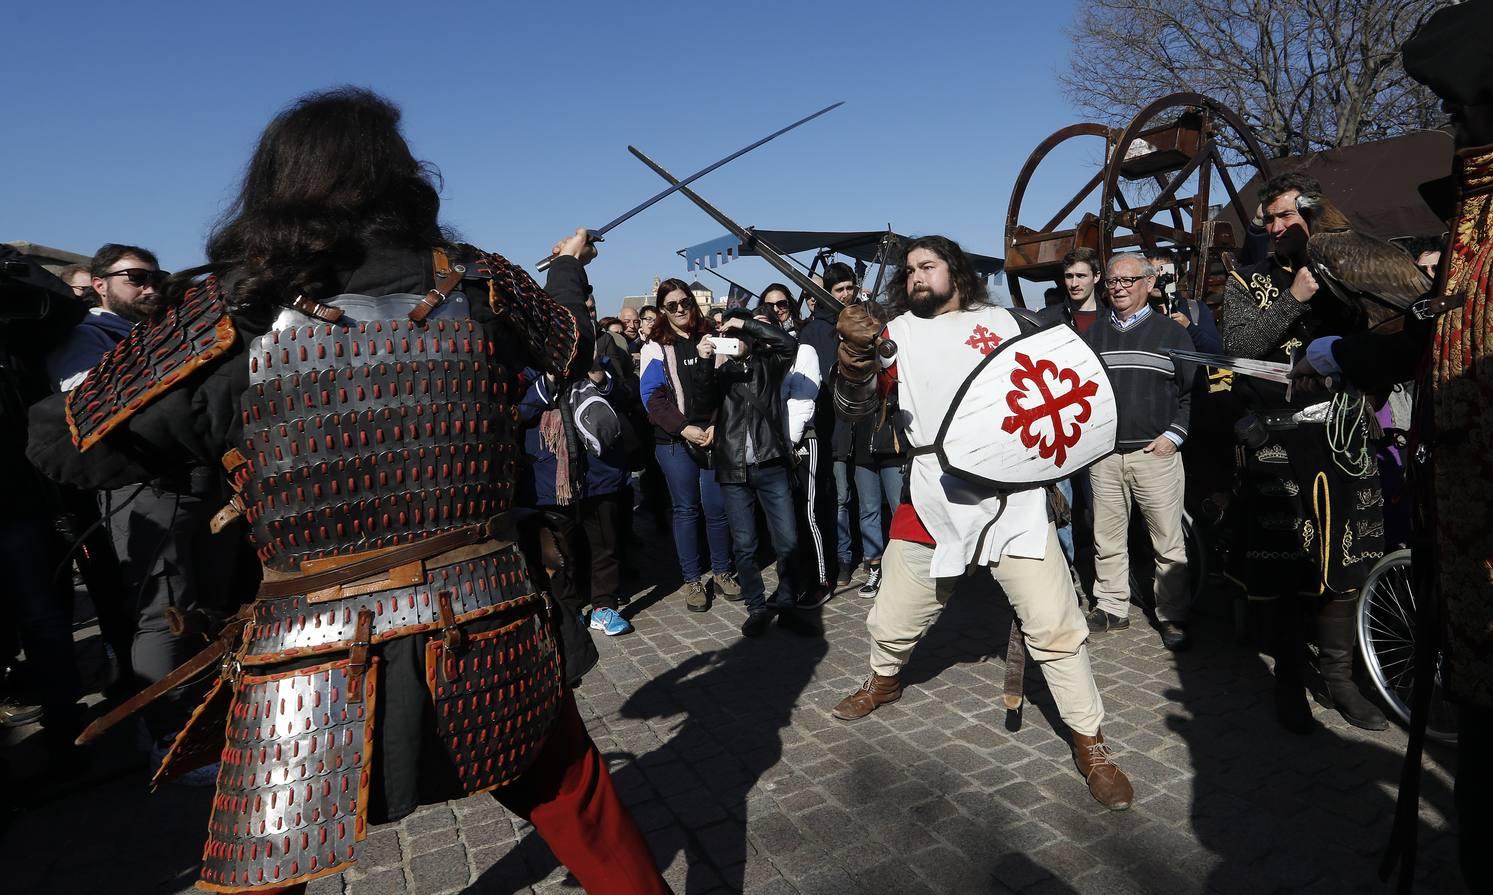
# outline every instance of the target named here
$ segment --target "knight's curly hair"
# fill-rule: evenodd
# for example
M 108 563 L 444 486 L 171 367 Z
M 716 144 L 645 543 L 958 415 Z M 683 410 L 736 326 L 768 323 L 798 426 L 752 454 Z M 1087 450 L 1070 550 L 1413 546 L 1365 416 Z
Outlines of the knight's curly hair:
M 305 95 L 279 114 L 264 131 L 247 166 L 239 194 L 208 239 L 208 269 L 235 269 L 230 305 L 239 311 L 264 310 L 301 296 L 323 297 L 338 283 L 338 272 L 357 268 L 371 245 L 416 249 L 451 245 L 452 241 L 439 225 L 439 175 L 432 165 L 416 160 L 399 128 L 400 111 L 392 102 L 364 88 L 343 87 Z

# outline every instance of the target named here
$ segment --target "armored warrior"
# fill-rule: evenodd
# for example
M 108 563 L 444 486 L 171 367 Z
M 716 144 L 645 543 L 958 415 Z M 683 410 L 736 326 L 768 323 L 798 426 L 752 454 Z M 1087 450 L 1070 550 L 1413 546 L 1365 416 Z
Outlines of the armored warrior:
M 175 305 L 149 325 L 138 327 L 69 394 L 34 408 L 30 457 L 49 476 L 92 489 L 145 481 L 184 462 L 221 462 L 236 493 L 219 517 L 243 516 L 265 571 L 258 596 L 183 673 L 217 664 L 221 672 L 154 777 L 157 784 L 222 757 L 198 888 L 219 892 L 291 891 L 354 864 L 369 824 L 397 820 L 424 803 L 487 791 L 534 826 L 588 892 L 668 892 L 579 717 L 569 686 L 596 656 L 571 614 L 551 610 L 540 564 L 526 558 L 529 527 L 510 511 L 516 453 L 513 373 L 529 365 L 561 378 L 582 375 L 592 359 L 583 266 L 595 253 L 584 230 L 556 245 L 546 292 L 503 257 L 450 241 L 438 225 L 439 195 L 400 133 L 398 108 L 367 91 L 345 89 L 305 97 L 273 121 L 257 145 L 236 204 L 208 244 L 209 265 L 167 286 Z
M 1358 689 L 1352 678 L 1356 597 L 1372 566 L 1383 554 L 1383 501 L 1369 425 L 1373 412 L 1362 397 L 1333 396 L 1252 378 L 1233 377 L 1233 394 L 1250 413 L 1237 422 L 1241 479 L 1235 511 L 1244 531 L 1237 572 L 1251 600 L 1261 609 L 1275 659 L 1275 707 L 1282 727 L 1303 734 L 1314 726 L 1305 694 L 1306 624 L 1314 624 L 1327 700 L 1354 726 L 1384 730 L 1388 720 Z M 1368 323 L 1361 310 L 1338 300 L 1323 289 L 1306 258 L 1309 236 L 1343 220 L 1313 178 L 1291 172 L 1273 177 L 1260 188 L 1261 215 L 1273 249 L 1259 264 L 1235 269 L 1228 280 L 1221 314 L 1224 354 L 1284 362 L 1301 353 L 1313 338 L 1364 330 Z
M 1087 628 L 1042 487 L 978 483 L 974 470 L 960 467 L 957 429 L 969 433 L 961 442 L 978 453 L 994 450 L 987 474 L 1010 475 L 1019 466 L 1042 466 L 1034 478 L 1053 483 L 1079 468 L 1077 438 L 1089 430 L 1108 439 L 1093 460 L 1114 448 L 1113 393 L 1108 384 L 1108 416 L 1093 398 L 1104 374 L 1097 358 L 1069 328 L 1057 326 L 1026 335 L 1016 315 L 987 301 L 985 288 L 957 243 L 932 235 L 907 243 L 890 290 L 893 319 L 883 326 L 863 304 L 845 308 L 836 326 L 841 338 L 835 396 L 838 411 L 851 420 L 876 413 L 894 391 L 913 457 L 905 497 L 895 512 L 883 560 L 881 588 L 866 622 L 872 641 L 870 678 L 832 710 L 839 720 L 856 720 L 902 695 L 898 673 L 970 565 L 986 567 L 1005 592 L 1019 620 L 1026 648 L 1040 665 L 1062 720 L 1072 729 L 1072 755 L 1094 798 L 1111 810 L 1125 810 L 1134 798 L 1131 783 L 1113 761 L 1101 730 L 1103 706 L 1086 651 Z M 1045 351 L 1020 352 L 1021 338 L 1062 345 L 1090 364 L 1087 377 L 1049 363 Z M 1018 367 L 1001 376 L 1010 390 L 980 379 L 995 360 L 1013 356 Z M 1009 662 L 1016 661 L 1023 644 L 1014 640 Z M 998 395 L 999 407 L 975 405 Z M 1044 430 L 1042 418 L 1051 411 L 1053 418 Z

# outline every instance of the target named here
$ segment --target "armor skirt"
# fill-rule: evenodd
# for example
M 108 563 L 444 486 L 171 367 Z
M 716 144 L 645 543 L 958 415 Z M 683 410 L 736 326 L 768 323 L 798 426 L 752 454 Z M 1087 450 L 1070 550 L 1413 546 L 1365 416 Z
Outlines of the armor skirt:
M 241 649 L 230 656 L 208 696 L 174 743 L 154 782 L 158 783 L 215 760 L 221 761 L 199 887 L 212 892 L 235 892 L 291 885 L 342 871 L 355 862 L 369 823 L 397 820 L 423 804 L 491 790 L 517 780 L 542 748 L 564 693 L 560 656 L 545 596 L 534 592 L 520 551 L 509 543 L 490 542 L 446 553 L 410 567 L 306 595 L 257 600 Z

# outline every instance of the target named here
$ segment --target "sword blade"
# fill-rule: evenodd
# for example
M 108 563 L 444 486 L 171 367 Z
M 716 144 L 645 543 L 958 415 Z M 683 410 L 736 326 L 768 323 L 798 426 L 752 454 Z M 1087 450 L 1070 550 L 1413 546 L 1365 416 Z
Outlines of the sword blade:
M 599 228 L 587 229 L 593 241 L 600 241 L 607 232 L 680 189 L 749 152 L 802 125 L 843 105 L 842 101 L 832 104 L 784 127 L 736 151 L 687 177 L 630 209 Z M 538 264 L 539 271 L 546 270 L 554 255 Z
M 837 313 L 843 309 L 843 304 L 820 285 L 796 269 L 778 251 L 748 228 L 744 228 L 691 190 L 680 181 L 637 148 L 629 145 L 628 150 L 636 157 L 666 181 L 674 185 L 675 189 L 695 203 L 698 207 L 739 240 L 743 246 L 752 246 L 760 257 L 802 289 L 813 295 L 816 300 Z
M 1230 370 L 1240 374 L 1284 384 L 1290 384 L 1290 364 L 1175 349 L 1169 349 L 1167 353 L 1174 359 L 1196 363 L 1217 368 Z

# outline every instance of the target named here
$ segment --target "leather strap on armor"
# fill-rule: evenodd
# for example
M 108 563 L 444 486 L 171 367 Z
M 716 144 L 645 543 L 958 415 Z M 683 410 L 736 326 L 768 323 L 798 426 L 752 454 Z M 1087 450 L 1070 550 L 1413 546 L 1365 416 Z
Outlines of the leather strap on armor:
M 361 703 L 363 699 L 363 678 L 369 663 L 372 640 L 373 612 L 366 609 L 359 611 L 354 639 L 350 645 L 349 652 L 347 699 L 348 703 Z
M 76 739 L 77 745 L 83 745 L 95 739 L 116 724 L 172 690 L 217 664 L 221 658 L 235 648 L 245 629 L 252 620 L 250 611 L 246 606 L 225 624 L 214 641 L 208 647 L 186 662 L 93 722 Z
M 498 525 L 496 517 L 483 523 L 439 534 L 408 544 L 385 548 L 345 557 L 336 557 L 323 560 L 321 570 L 303 574 L 282 575 L 267 569 L 258 594 L 259 598 L 276 598 L 308 594 L 328 588 L 351 583 L 408 564 L 431 558 L 454 549 L 491 539 Z
M 437 283 L 408 314 L 409 319 L 417 323 L 423 322 L 445 299 L 450 292 L 460 284 L 465 273 L 464 265 L 451 265 L 445 251 L 436 247 L 433 251 L 433 270 L 438 279 Z

